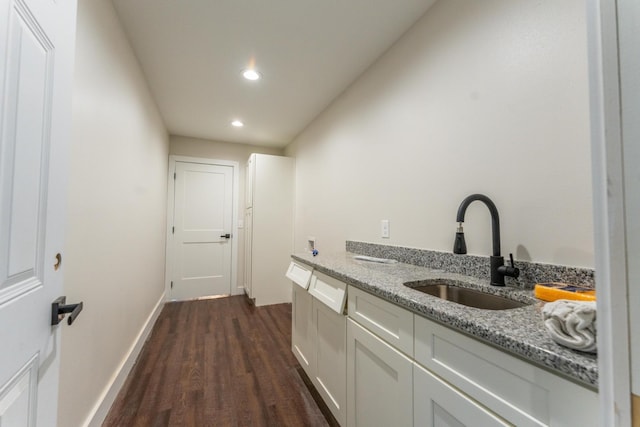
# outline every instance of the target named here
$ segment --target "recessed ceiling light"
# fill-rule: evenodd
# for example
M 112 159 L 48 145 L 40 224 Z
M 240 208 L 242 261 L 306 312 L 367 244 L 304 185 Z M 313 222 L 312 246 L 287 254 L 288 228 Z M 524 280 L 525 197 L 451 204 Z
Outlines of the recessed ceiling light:
M 262 76 L 260 73 L 253 69 L 245 69 L 242 73 L 243 77 L 248 80 L 255 81 L 255 80 L 259 80 Z
M 232 126 L 237 127 L 243 127 L 244 125 L 244 123 L 242 121 L 238 120 L 233 120 L 231 123 Z

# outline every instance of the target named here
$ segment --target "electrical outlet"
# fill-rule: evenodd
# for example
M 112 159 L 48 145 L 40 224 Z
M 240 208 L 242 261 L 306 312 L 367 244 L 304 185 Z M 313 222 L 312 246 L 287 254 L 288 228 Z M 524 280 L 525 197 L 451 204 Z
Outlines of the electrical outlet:
M 390 237 L 389 224 L 389 220 L 381 220 L 381 237 L 384 238 L 388 238 Z

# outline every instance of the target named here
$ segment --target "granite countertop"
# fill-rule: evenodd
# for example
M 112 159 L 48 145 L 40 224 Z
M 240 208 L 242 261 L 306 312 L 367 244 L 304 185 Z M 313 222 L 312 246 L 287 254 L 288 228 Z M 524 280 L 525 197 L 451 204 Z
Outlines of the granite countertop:
M 312 266 L 319 271 L 373 294 L 420 315 L 472 336 L 500 349 L 575 380 L 591 388 L 598 388 L 597 356 L 568 349 L 557 344 L 550 339 L 542 322 L 541 309 L 544 303 L 534 297 L 531 290 L 508 287 L 491 287 L 486 280 L 403 263 L 384 264 L 355 260 L 353 253 L 342 252 L 333 254 L 320 254 L 315 257 L 308 253 L 294 254 L 293 259 Z M 521 308 L 497 311 L 472 308 L 431 296 L 404 286 L 404 282 L 438 278 L 462 281 L 466 286 L 531 304 Z

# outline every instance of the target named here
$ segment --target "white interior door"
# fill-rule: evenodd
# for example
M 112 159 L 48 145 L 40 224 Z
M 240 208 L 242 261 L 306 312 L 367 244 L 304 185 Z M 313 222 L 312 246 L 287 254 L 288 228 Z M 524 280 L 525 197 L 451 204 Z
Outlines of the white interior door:
M 76 2 L 72 0 L 0 0 L 0 344 L 0 427 L 51 426 L 56 425 L 60 341 L 57 326 L 51 326 L 51 304 L 62 292 L 62 264 L 55 255 L 62 253 L 64 229 L 65 188 L 67 145 L 70 135 L 70 121 Z
M 171 299 L 181 300 L 216 295 L 231 295 L 231 271 L 232 259 L 231 240 L 233 205 L 233 168 L 229 166 L 182 162 L 176 162 L 174 202 L 174 265 L 172 278 Z

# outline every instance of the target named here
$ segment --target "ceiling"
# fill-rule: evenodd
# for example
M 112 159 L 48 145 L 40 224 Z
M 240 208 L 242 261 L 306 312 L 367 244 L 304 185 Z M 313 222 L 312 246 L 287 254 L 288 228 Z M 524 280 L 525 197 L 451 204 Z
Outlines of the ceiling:
M 435 0 L 122 0 L 112 0 L 142 68 L 170 134 L 215 140 L 278 147 L 286 146 L 322 111 L 422 16 Z M 254 67 L 264 77 L 257 81 L 246 81 L 240 73 L 247 67 Z M 235 128 L 229 123 L 236 118 L 246 123 L 243 128 Z

